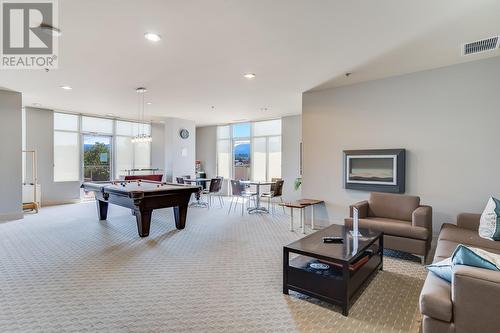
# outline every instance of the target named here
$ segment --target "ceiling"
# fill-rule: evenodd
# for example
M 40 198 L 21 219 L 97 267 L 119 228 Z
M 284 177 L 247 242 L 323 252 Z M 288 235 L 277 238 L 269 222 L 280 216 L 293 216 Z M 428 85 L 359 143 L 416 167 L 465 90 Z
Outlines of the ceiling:
M 118 117 L 136 118 L 138 103 L 135 87 L 148 87 L 146 99 L 154 104 L 146 107 L 146 118 L 156 120 L 166 117 L 177 117 L 196 121 L 197 126 L 246 120 L 270 118 L 301 113 L 302 92 L 314 89 L 322 89 L 500 55 L 500 50 L 464 57 L 460 53 L 462 43 L 500 34 L 500 1 L 494 0 L 378 0 L 329 0 L 230 0 L 179 0 L 175 1 L 159 0 L 60 0 L 60 28 L 63 34 L 60 38 L 59 69 L 50 71 L 0 71 L 0 86 L 22 92 L 25 107 L 38 103 L 47 108 L 93 114 L 113 114 Z M 144 32 L 157 32 L 163 37 L 159 43 L 152 43 L 144 38 Z M 247 72 L 255 73 L 257 78 L 250 80 L 242 77 Z M 61 90 L 60 85 L 70 85 L 72 90 Z M 348 78 L 345 72 L 353 72 Z

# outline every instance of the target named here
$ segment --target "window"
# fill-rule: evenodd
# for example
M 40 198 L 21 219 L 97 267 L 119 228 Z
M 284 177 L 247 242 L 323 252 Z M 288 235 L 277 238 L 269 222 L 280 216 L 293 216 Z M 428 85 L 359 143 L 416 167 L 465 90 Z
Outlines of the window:
M 229 139 L 223 139 L 217 141 L 217 159 L 218 175 L 223 177 L 227 179 L 231 178 L 231 147 Z
M 232 125 L 232 128 L 233 138 L 247 138 L 251 136 L 251 124 L 249 123 L 239 123 L 241 124 L 236 124 Z
M 281 135 L 281 121 L 279 118 L 278 120 L 262 121 L 253 123 L 253 136 L 262 136 Z
M 113 120 L 111 119 L 100 118 L 83 116 L 82 119 L 82 132 L 88 132 L 104 134 L 113 134 Z
M 116 146 L 115 171 L 115 178 L 126 175 L 128 174 L 127 170 L 134 169 L 151 168 L 151 143 L 132 143 L 131 138 L 141 132 L 149 135 L 151 132 L 151 126 L 148 124 L 142 124 L 133 122 L 121 121 L 116 121 L 116 132 L 115 142 Z
M 269 180 L 273 178 L 281 178 L 281 119 L 249 123 L 241 123 L 230 125 L 218 126 L 217 131 L 217 165 L 218 175 L 228 178 L 239 179 L 250 179 L 258 181 L 262 181 Z
M 151 125 L 147 124 L 94 117 L 60 113 L 54 112 L 54 181 L 58 182 L 69 181 L 80 181 L 83 169 L 83 176 L 88 177 L 88 169 L 81 165 L 82 157 L 86 148 L 84 137 L 88 140 L 89 136 L 102 138 L 107 140 L 108 158 L 112 158 L 107 165 L 109 169 L 108 174 L 114 171 L 110 178 L 117 178 L 128 174 L 126 170 L 151 167 L 151 143 L 132 143 L 131 138 L 141 132 L 151 134 Z M 112 171 L 110 165 L 113 166 Z
M 54 130 L 77 131 L 79 130 L 78 121 L 79 117 L 78 115 L 59 113 L 54 113 Z
M 79 135 L 79 116 L 77 115 L 60 113 L 53 113 L 54 135 L 54 175 L 53 177 L 55 182 L 74 181 L 80 181 L 80 158 Z
M 267 152 L 267 141 L 265 137 L 261 138 L 253 138 L 252 142 L 253 146 L 253 153 L 252 164 L 253 180 L 258 181 L 263 181 L 267 180 L 267 176 L 266 172 L 267 166 L 266 156 Z
M 80 181 L 80 157 L 79 134 L 75 132 L 70 132 L 54 131 L 54 182 L 75 181 Z
M 120 135 L 127 136 L 131 137 L 139 134 L 139 132 L 142 132 L 148 135 L 152 134 L 151 133 L 151 126 L 148 124 L 142 124 L 133 122 L 123 121 L 116 121 L 116 135 Z

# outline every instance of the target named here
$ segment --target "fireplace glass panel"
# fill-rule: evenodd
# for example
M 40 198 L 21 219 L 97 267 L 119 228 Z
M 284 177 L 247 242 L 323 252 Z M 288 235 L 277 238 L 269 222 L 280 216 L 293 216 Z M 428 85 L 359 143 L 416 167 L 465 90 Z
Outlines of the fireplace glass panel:
M 396 184 L 396 177 L 395 166 L 396 156 L 372 156 L 374 157 L 366 156 L 348 156 L 348 173 L 349 171 L 347 182 L 352 183 L 379 184 Z

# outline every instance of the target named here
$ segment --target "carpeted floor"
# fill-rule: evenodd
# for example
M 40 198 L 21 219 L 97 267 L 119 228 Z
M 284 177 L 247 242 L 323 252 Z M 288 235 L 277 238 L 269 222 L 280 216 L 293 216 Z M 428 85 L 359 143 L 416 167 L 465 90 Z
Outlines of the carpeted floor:
M 111 205 L 108 221 L 97 221 L 94 202 L 45 208 L 38 214 L 29 215 L 23 220 L 0 224 L 0 332 L 417 332 L 419 327 L 418 296 L 425 277 L 425 269 L 416 262 L 393 257 L 385 257 L 384 271 L 377 274 L 352 306 L 349 317 L 342 316 L 340 308 L 294 293 L 282 295 L 282 246 L 303 236 L 288 230 L 288 217 L 282 213 L 275 216 L 242 216 L 237 213 L 227 214 L 227 208 L 190 208 L 186 228 L 180 232 L 174 228 L 172 209 L 154 211 L 150 237 L 142 239 L 138 237 L 134 218 L 129 210 Z

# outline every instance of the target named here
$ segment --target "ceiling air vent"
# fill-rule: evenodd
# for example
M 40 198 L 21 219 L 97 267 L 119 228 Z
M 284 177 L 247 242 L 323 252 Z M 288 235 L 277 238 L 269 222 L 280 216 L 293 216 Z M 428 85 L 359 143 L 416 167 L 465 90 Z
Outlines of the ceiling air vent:
M 497 36 L 493 37 L 465 44 L 464 45 L 463 51 L 463 55 L 467 55 L 484 52 L 485 51 L 493 50 L 497 47 L 499 39 L 499 38 L 500 37 Z

